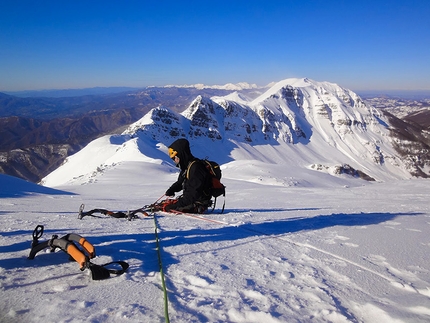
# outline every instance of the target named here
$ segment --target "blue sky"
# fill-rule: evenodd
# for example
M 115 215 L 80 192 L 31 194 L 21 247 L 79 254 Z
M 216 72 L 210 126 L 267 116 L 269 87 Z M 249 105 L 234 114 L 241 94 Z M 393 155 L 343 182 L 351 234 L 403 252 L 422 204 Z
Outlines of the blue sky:
M 329 81 L 354 90 L 402 89 L 407 90 L 430 90 L 430 0 L 354 1 L 288 1 L 219 0 L 215 1 L 78 1 L 41 1 L 0 0 L 0 91 L 7 91 L 122 86 L 138 87 L 173 84 L 177 85 L 201 83 L 210 85 L 243 82 L 262 85 L 292 77 L 306 77 L 319 81 Z

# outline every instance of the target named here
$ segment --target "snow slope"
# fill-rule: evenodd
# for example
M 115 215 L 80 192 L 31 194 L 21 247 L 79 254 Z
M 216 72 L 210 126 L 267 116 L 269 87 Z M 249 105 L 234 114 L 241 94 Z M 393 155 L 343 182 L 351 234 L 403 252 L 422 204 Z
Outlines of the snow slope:
M 310 174 L 297 167 L 295 177 L 284 177 L 279 168 L 262 170 L 242 162 L 223 165 L 224 181 L 227 187 L 226 208 L 225 214 L 205 214 L 219 224 L 188 217 L 159 215 L 155 219 L 159 230 L 161 258 L 168 292 L 168 313 L 171 322 L 426 322 L 430 320 L 430 266 L 428 260 L 430 244 L 430 212 L 428 206 L 429 180 L 390 181 L 383 183 L 368 182 L 344 176 L 336 177 L 315 171 L 305 186 L 304 180 Z M 2 229 L 0 235 L 0 322 L 165 322 L 165 314 L 154 232 L 154 219 L 142 217 L 133 221 L 110 218 L 77 217 L 79 205 L 84 202 L 87 210 L 98 207 L 119 210 L 135 209 L 158 199 L 177 175 L 172 165 L 142 160 L 121 162 L 93 177 L 84 178 L 50 192 L 36 185 L 23 196 L 23 183 L 0 176 L 2 190 L 0 218 Z M 93 262 L 99 265 L 115 259 L 130 263 L 130 268 L 125 274 L 102 281 L 92 281 L 88 270 L 83 271 L 61 251 L 55 253 L 39 252 L 33 260 L 28 260 L 32 232 L 36 225 L 46 226 L 42 242 L 55 234 L 79 233 L 95 246 L 97 255 Z M 3 191 L 5 181 L 9 191 Z

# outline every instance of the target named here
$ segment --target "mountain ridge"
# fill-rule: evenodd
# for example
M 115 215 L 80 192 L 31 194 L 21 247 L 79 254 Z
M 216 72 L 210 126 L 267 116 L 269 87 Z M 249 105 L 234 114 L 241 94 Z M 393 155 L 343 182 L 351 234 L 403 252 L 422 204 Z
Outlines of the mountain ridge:
M 99 160 L 103 166 L 109 167 L 128 160 L 129 156 L 122 153 L 127 150 L 135 150 L 132 159 L 149 160 L 162 164 L 170 162 L 163 151 L 172 141 L 181 137 L 187 137 L 199 155 L 217 159 L 221 163 L 232 163 L 244 160 L 288 166 L 293 169 L 298 167 L 305 168 L 312 172 L 316 170 L 327 172 L 333 175 L 343 173 L 364 175 L 358 177 L 378 180 L 403 179 L 412 177 L 413 168 L 418 166 L 406 163 L 397 152 L 390 137 L 389 120 L 380 112 L 367 104 L 356 94 L 333 83 L 319 82 L 305 79 L 288 79 L 277 83 L 262 95 L 246 104 L 221 97 L 209 98 L 199 95 L 182 114 L 161 106 L 153 109 L 141 119 L 128 127 L 122 134 L 109 137 L 110 145 L 116 146 L 105 160 Z M 61 172 L 61 166 L 54 174 L 46 177 L 43 181 L 47 186 L 60 183 L 49 179 L 63 177 L 62 184 L 74 180 L 65 174 L 58 176 Z M 86 155 L 85 148 L 77 154 Z M 157 156 L 153 161 L 150 156 Z

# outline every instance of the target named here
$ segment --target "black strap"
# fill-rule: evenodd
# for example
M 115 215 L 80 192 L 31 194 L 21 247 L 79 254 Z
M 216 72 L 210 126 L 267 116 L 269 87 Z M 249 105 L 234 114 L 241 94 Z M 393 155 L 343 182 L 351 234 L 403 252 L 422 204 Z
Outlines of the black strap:
M 95 280 L 101 280 L 105 279 L 110 278 L 110 274 L 114 274 L 119 275 L 123 274 L 129 267 L 129 264 L 123 261 L 114 261 L 101 265 L 99 265 L 91 263 L 88 264 L 88 268 L 89 268 L 92 274 L 92 279 Z M 112 264 L 119 264 L 121 267 L 121 269 L 110 269 L 104 267 L 108 266 Z
M 211 213 L 214 212 L 216 206 L 217 198 L 216 196 L 214 199 L 214 203 L 213 203 L 211 211 L 210 211 Z M 222 208 L 220 213 L 223 213 L 225 208 L 225 196 L 224 194 L 224 199 Z
M 106 269 L 112 274 L 120 275 L 122 274 L 129 268 L 129 264 L 123 261 L 115 261 L 100 265 L 104 267 L 105 267 L 112 264 L 119 264 L 121 267 L 121 269 Z

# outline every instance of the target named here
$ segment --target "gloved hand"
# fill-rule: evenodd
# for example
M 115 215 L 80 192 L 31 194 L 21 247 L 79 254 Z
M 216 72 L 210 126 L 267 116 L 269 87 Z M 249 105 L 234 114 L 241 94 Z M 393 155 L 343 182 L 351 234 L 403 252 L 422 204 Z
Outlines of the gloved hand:
M 170 197 L 175 195 L 175 191 L 171 188 L 169 188 L 165 193 L 166 196 L 170 196 Z

